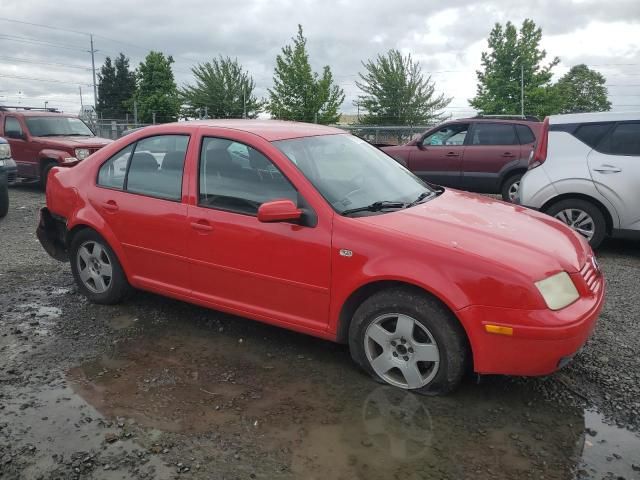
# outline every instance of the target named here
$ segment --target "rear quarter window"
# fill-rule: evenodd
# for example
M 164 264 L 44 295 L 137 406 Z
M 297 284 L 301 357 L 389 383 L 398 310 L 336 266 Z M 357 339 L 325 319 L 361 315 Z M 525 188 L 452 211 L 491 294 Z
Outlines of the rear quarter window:
M 611 123 L 595 123 L 593 124 L 585 124 L 578 126 L 573 135 L 591 148 L 596 148 L 604 136 L 611 127 Z
M 536 141 L 536 137 L 528 126 L 520 124 L 516 124 L 515 127 L 519 138 L 520 144 L 524 145 L 533 143 Z

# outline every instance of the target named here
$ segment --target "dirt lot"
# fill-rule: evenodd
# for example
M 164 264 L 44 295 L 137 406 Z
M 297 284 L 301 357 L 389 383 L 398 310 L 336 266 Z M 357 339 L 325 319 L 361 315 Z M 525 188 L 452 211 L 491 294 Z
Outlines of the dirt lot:
M 45 198 L 37 189 L 23 187 L 12 189 L 10 215 L 0 222 L 0 478 L 15 479 L 163 479 L 167 478 L 260 479 L 414 479 L 611 478 L 640 479 L 640 390 L 640 244 L 611 242 L 598 253 L 609 287 L 606 307 L 592 340 L 570 366 L 552 377 L 540 379 L 469 378 L 457 394 L 444 398 L 425 398 L 375 384 L 355 368 L 345 347 L 141 292 L 120 307 L 90 305 L 76 292 L 68 266 L 51 260 L 41 249 L 34 234 L 38 211 Z

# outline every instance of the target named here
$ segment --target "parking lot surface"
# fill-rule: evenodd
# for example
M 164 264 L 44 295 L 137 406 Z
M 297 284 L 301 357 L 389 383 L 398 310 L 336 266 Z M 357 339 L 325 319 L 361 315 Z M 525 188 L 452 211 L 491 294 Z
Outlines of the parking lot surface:
M 415 479 L 610 478 L 640 479 L 640 270 L 640 244 L 609 241 L 597 254 L 607 279 L 607 303 L 592 339 L 568 367 L 548 378 L 469 377 L 458 392 L 447 397 L 423 397 L 377 384 L 355 368 L 345 347 L 146 293 L 139 292 L 121 306 L 90 305 L 76 290 L 68 265 L 55 262 L 42 250 L 34 233 L 44 194 L 33 187 L 12 188 L 10 214 L 0 222 L 0 477 L 9 479 L 36 478 L 48 479 L 193 478 Z

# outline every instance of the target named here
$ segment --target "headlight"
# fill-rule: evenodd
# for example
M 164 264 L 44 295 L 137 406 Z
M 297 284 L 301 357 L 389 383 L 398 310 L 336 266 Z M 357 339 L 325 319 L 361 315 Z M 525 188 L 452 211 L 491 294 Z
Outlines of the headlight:
M 75 149 L 75 157 L 79 160 L 83 160 L 89 156 L 90 154 L 89 150 L 88 149 L 80 148 L 79 149 Z
M 11 158 L 11 151 L 10 146 L 11 145 L 2 143 L 1 145 L 0 143 L 0 159 L 6 159 Z
M 534 283 L 545 301 L 549 309 L 554 310 L 559 310 L 569 305 L 579 298 L 579 294 L 574 284 L 569 275 L 564 271 L 540 281 Z
M 4 159 L 0 159 L 0 167 L 4 167 L 8 164 L 7 163 Z

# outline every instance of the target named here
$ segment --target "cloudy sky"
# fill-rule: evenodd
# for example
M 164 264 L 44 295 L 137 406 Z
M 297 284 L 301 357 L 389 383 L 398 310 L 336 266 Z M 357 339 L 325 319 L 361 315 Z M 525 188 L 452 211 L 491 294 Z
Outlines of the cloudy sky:
M 88 32 L 94 33 L 97 69 L 105 57 L 124 52 L 136 66 L 150 48 L 174 55 L 174 70 L 179 86 L 191 81 L 190 66 L 221 54 L 237 57 L 256 79 L 259 96 L 264 96 L 271 83 L 275 56 L 296 32 L 297 24 L 302 24 L 307 36 L 311 62 L 316 70 L 328 64 L 347 95 L 343 111 L 354 112 L 353 101 L 358 93 L 355 81 L 363 60 L 394 47 L 412 54 L 433 77 L 438 90 L 454 98 L 448 110 L 454 117 L 472 114 L 467 100 L 475 94 L 476 72 L 488 33 L 495 22 L 511 21 L 520 24 L 524 18 L 531 18 L 543 28 L 543 44 L 549 59 L 557 55 L 562 61 L 555 71 L 557 78 L 577 63 L 585 63 L 606 75 L 614 110 L 640 110 L 640 0 L 483 0 L 450 0 L 446 2 L 407 0 L 135 0 L 82 0 L 3 0 L 0 12 L 0 104 L 49 105 L 76 114 L 80 107 L 80 86 L 84 104 L 93 104 L 91 77 Z M 45 25 L 50 28 L 8 21 L 8 19 Z

